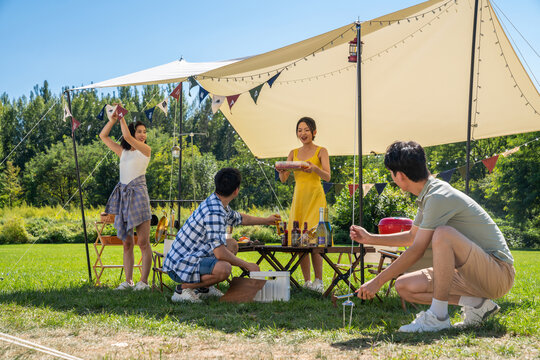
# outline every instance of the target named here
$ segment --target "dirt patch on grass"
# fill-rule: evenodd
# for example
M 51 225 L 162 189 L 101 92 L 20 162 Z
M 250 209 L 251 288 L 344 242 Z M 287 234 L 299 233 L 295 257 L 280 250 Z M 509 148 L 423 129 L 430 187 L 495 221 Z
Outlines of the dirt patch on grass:
M 163 336 L 148 336 L 125 332 L 111 334 L 111 331 L 87 330 L 74 333 L 63 330 L 36 330 L 22 334 L 9 334 L 83 359 L 179 359 L 188 358 L 217 359 L 221 358 L 232 359 L 286 359 L 290 358 L 301 359 L 343 359 L 360 358 L 364 359 L 387 358 L 467 358 L 471 357 L 494 358 L 536 358 L 540 355 L 538 342 L 538 338 L 516 337 L 508 335 L 497 338 L 472 338 L 468 336 L 460 336 L 453 338 L 441 338 L 426 344 L 412 344 L 405 342 L 376 341 L 366 338 L 354 338 L 341 342 L 318 342 L 313 340 L 292 342 L 285 338 L 277 339 L 253 339 L 219 332 L 181 337 Z M 0 359 L 51 359 L 50 355 L 16 345 L 0 341 Z

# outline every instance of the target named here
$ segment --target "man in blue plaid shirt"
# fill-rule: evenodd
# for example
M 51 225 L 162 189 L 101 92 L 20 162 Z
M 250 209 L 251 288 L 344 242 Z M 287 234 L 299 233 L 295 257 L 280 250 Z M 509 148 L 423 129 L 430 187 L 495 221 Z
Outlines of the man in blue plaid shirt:
M 241 173 L 235 168 L 223 168 L 214 176 L 215 192 L 206 199 L 192 214 L 177 234 L 176 238 L 165 258 L 163 268 L 173 280 L 179 283 L 172 297 L 173 302 L 187 301 L 194 302 L 200 302 L 200 296 L 219 296 L 223 295 L 219 290 L 212 286 L 228 278 L 234 265 L 249 271 L 259 271 L 259 265 L 247 262 L 235 256 L 238 248 L 236 241 L 227 242 L 226 233 L 227 226 L 246 225 L 272 225 L 281 219 L 279 215 L 272 215 L 266 218 L 256 217 L 234 211 L 227 205 L 238 196 L 241 179 Z

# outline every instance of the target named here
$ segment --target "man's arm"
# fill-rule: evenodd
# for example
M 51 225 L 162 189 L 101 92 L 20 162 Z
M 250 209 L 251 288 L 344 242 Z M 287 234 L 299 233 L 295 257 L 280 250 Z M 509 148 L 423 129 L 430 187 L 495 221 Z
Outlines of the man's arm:
M 242 222 L 241 225 L 273 225 L 277 222 L 281 220 L 281 219 L 280 215 L 276 214 L 270 215 L 271 216 L 265 218 L 261 217 L 257 217 L 241 213 L 242 218 Z
M 411 246 L 416 235 L 418 227 L 414 226 L 408 231 L 391 234 L 372 234 L 370 233 L 360 226 L 352 225 L 350 228 L 350 235 L 351 239 L 359 243 L 369 245 L 390 246 L 394 247 L 407 246 Z
M 259 271 L 260 269 L 258 265 L 254 263 L 250 263 L 237 257 L 230 251 L 229 251 L 225 245 L 220 245 L 222 246 L 216 247 L 213 251 L 215 256 L 218 260 L 227 262 L 232 265 L 240 267 L 249 271 Z
M 373 298 L 380 288 L 387 282 L 402 274 L 422 257 L 424 253 L 431 241 L 433 236 L 434 230 L 420 229 L 416 228 L 414 240 L 412 245 L 390 265 L 382 272 L 373 279 L 361 286 L 361 287 L 358 291 L 358 297 L 364 299 L 369 299 Z

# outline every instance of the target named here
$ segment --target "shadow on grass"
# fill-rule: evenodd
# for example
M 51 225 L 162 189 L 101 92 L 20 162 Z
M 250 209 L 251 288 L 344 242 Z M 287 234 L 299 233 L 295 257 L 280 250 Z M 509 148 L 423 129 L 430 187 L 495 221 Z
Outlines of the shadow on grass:
M 29 310 L 42 309 L 43 313 L 35 316 L 59 317 L 58 312 L 72 313 L 86 321 L 95 321 L 95 317 L 117 317 L 120 321 L 137 316 L 145 325 L 125 325 L 135 327 L 142 331 L 143 327 L 156 328 L 167 322 L 173 326 L 179 324 L 222 331 L 226 333 L 240 333 L 247 337 L 256 337 L 262 330 L 278 336 L 286 331 L 344 331 L 343 327 L 341 302 L 334 308 L 330 300 L 310 291 L 292 289 L 290 302 L 232 304 L 219 302 L 217 298 L 210 298 L 199 304 L 185 303 L 174 303 L 170 300 L 171 292 L 164 293 L 147 291 L 140 292 L 130 291 L 115 291 L 109 288 L 101 288 L 85 285 L 61 289 L 16 291 L 0 293 L 0 306 L 7 309 L 12 304 L 20 306 Z M 354 331 L 366 336 L 333 345 L 344 349 L 364 347 L 371 347 L 375 343 L 382 341 L 402 342 L 407 341 L 412 343 L 433 341 L 443 336 L 456 335 L 461 332 L 453 331 L 432 335 L 412 336 L 395 332 L 400 326 L 411 321 L 415 315 L 402 311 L 398 297 L 388 297 L 382 303 L 378 301 L 363 302 L 354 298 L 353 324 Z M 490 335 L 505 333 L 496 327 L 484 331 L 490 331 Z M 501 306 L 510 308 L 512 304 L 508 303 Z

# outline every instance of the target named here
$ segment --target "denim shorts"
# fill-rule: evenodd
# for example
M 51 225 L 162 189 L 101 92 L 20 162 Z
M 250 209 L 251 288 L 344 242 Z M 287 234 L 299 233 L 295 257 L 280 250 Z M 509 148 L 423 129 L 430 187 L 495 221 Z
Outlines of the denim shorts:
M 199 265 L 199 273 L 202 277 L 202 275 L 211 274 L 218 260 L 215 256 L 209 256 L 211 257 L 207 257 L 201 258 Z M 175 272 L 174 270 L 169 270 L 168 273 L 169 277 L 174 281 L 178 283 L 183 283 L 183 282 L 180 278 Z

